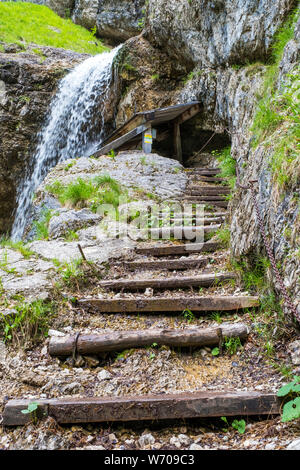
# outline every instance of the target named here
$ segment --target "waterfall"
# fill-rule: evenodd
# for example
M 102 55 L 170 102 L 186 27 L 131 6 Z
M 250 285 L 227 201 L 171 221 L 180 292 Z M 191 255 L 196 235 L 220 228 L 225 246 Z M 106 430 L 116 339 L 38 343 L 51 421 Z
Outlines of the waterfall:
M 121 46 L 118 47 L 109 52 L 103 53 L 89 58 L 77 66 L 60 81 L 58 91 L 51 104 L 47 121 L 39 135 L 37 148 L 33 157 L 31 166 L 18 188 L 17 205 L 11 237 L 14 241 L 22 238 L 32 203 L 34 192 L 44 179 L 51 168 L 65 159 L 91 155 L 94 150 L 104 138 L 105 107 L 112 82 L 113 60 Z

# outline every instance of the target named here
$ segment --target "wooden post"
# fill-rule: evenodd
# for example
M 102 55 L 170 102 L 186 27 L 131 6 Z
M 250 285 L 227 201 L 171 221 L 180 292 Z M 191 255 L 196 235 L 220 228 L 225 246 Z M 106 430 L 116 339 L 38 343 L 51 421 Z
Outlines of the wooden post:
M 143 133 L 143 151 L 147 154 L 151 153 L 152 151 L 152 143 L 153 139 L 152 134 L 152 129 L 150 125 Z
M 177 119 L 174 123 L 174 151 L 177 159 L 181 164 L 182 162 L 182 150 L 181 139 L 180 128 L 180 124 L 178 120 Z

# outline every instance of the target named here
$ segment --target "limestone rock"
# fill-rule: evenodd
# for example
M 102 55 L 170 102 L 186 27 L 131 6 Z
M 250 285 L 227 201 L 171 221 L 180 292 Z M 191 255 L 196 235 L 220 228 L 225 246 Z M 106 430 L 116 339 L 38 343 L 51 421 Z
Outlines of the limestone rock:
M 138 34 L 142 29 L 144 13 L 143 10 L 145 4 L 145 0 L 104 0 L 100 2 L 97 0 L 75 0 L 75 7 L 72 18 L 74 22 L 90 29 L 96 25 L 99 36 L 110 39 L 113 43 L 120 42 Z
M 101 216 L 97 215 L 86 209 L 80 210 L 61 210 L 59 215 L 54 215 L 51 219 L 49 225 L 49 236 L 52 238 L 58 238 L 64 235 L 69 231 L 75 231 L 86 226 L 100 222 Z
M 204 2 L 200 0 L 189 2 L 185 0 L 171 0 L 167 2 L 163 0 L 150 0 L 146 22 L 146 35 L 152 42 L 169 51 L 170 56 L 187 63 L 213 67 L 230 64 L 238 64 L 242 62 L 251 61 L 265 60 L 269 51 L 275 33 L 283 21 L 290 4 L 287 0 L 276 0 L 271 3 L 267 0 L 258 0 L 241 2 L 237 0 L 211 0 Z

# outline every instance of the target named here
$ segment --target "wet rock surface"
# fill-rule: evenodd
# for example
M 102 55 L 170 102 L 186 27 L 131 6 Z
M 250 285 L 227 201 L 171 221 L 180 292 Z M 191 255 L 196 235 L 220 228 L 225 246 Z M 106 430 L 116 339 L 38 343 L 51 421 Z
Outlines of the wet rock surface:
M 38 134 L 47 116 L 47 111 L 59 80 L 74 66 L 86 59 L 89 55 L 53 48 L 33 45 L 24 50 L 19 45 L 3 45 L 4 52 L 0 52 L 0 79 L 1 89 L 0 112 L 0 217 L 0 233 L 4 234 L 9 232 L 12 222 L 12 214 L 16 204 L 17 188 L 25 173 L 30 171 L 31 157 L 37 141 Z M 35 54 L 34 49 L 41 52 Z

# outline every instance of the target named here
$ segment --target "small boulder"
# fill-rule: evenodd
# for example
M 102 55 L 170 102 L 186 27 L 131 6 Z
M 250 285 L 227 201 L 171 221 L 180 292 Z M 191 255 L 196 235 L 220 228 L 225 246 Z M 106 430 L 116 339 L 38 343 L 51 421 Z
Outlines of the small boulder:
M 294 440 L 288 445 L 286 449 L 289 450 L 300 450 L 300 438 L 299 438 L 295 440 Z
M 75 231 L 89 225 L 95 224 L 100 222 L 102 217 L 94 213 L 87 209 L 83 209 L 81 210 L 62 210 L 59 214 L 52 217 L 49 224 L 49 236 L 54 239 L 60 237 L 64 235 L 69 231 Z

